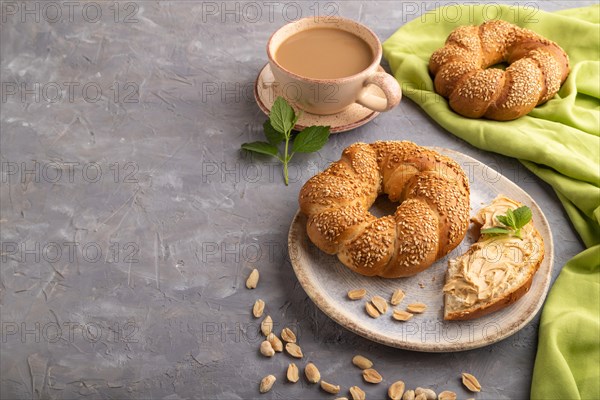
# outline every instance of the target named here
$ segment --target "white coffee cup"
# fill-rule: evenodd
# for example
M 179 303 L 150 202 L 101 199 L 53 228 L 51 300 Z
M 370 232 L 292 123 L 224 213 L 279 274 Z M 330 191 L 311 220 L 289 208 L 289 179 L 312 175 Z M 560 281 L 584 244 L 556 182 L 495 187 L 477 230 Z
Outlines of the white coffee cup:
M 302 109 L 313 114 L 325 115 L 334 114 L 342 111 L 353 103 L 357 103 L 372 110 L 380 112 L 388 111 L 396 106 L 401 98 L 401 89 L 395 78 L 379 69 L 382 56 L 382 48 L 381 43 L 375 34 L 367 27 L 353 20 L 336 17 L 308 17 L 285 25 L 272 34 L 267 45 L 267 52 L 269 63 L 277 84 L 283 87 L 282 92 L 288 101 L 292 102 Z M 317 79 L 299 75 L 285 68 L 277 61 L 275 56 L 278 49 L 288 38 L 297 33 L 314 28 L 322 28 L 339 29 L 353 34 L 364 41 L 372 50 L 373 58 L 368 67 L 356 74 L 350 76 L 332 79 Z M 380 88 L 385 97 L 381 97 L 374 94 L 367 88 L 371 85 L 375 85 Z

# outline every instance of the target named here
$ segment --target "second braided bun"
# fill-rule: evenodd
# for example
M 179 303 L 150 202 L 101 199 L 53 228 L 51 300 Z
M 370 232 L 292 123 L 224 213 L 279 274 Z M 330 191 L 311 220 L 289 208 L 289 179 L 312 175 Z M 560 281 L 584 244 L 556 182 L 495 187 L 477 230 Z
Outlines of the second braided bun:
M 433 53 L 429 63 L 429 70 L 433 74 L 436 92 L 449 100 L 449 105 L 456 112 L 468 118 L 486 118 L 496 120 L 512 120 L 527 114 L 537 106 L 546 102 L 556 94 L 569 73 L 569 62 L 567 54 L 555 43 L 531 31 L 501 20 L 490 20 L 479 26 L 462 26 L 457 28 L 449 35 L 444 46 Z M 489 67 L 503 62 L 510 64 L 505 70 Z

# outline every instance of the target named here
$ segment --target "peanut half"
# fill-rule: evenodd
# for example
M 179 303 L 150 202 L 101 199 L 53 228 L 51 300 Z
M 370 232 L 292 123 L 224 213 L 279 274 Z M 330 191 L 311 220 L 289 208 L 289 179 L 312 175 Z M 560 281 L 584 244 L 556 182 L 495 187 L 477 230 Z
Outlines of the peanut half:
M 438 400 L 456 400 L 457 398 L 457 394 L 451 391 L 443 391 L 438 394 Z
M 424 303 L 420 303 L 416 302 L 418 303 L 412 303 L 407 306 L 407 310 L 412 313 L 423 313 L 427 308 L 427 307 Z
M 285 342 L 292 343 L 296 343 L 297 338 L 296 337 L 296 336 L 292 330 L 286 327 L 286 328 L 283 329 L 281 333 L 281 337 Z
M 272 318 L 268 315 L 267 315 L 261 323 L 261 326 L 260 326 L 262 334 L 266 337 L 272 332 L 273 324 Z
M 402 400 L 415 400 L 415 394 L 414 390 L 407 390 L 404 394 L 402 398 Z
M 418 387 L 415 389 L 415 393 L 418 397 L 420 395 L 424 395 L 426 400 L 436 400 L 437 396 L 435 392 L 431 389 Z
M 361 288 L 362 289 L 356 289 L 348 291 L 347 295 L 350 300 L 358 300 L 363 298 L 366 294 L 367 293 L 366 290 Z
M 402 381 L 395 381 L 388 389 L 388 395 L 391 400 L 401 400 L 405 390 L 405 383 Z
M 362 389 L 357 386 L 354 386 L 349 389 L 349 390 L 353 400 L 366 400 L 366 394 Z
M 306 366 L 305 369 L 305 375 L 307 379 L 310 383 L 317 383 L 320 381 L 321 377 L 320 373 L 318 369 L 314 364 L 309 362 Z
M 299 372 L 298 368 L 294 363 L 290 363 L 288 367 L 286 376 L 287 376 L 288 381 L 292 383 L 296 383 L 299 379 Z
M 365 305 L 365 309 L 368 315 L 373 318 L 378 318 L 380 315 L 379 311 L 378 311 L 374 305 L 369 302 L 368 301 Z
M 253 269 L 246 281 L 246 286 L 248 289 L 252 289 L 256 288 L 259 280 L 259 273 L 257 269 Z
M 272 347 L 275 352 L 282 352 L 283 350 L 283 344 L 281 340 L 272 332 L 267 336 L 267 340 L 271 345 Z
M 376 307 L 380 314 L 384 314 L 386 313 L 388 309 L 388 305 L 386 300 L 380 296 L 373 296 L 371 299 L 371 303 Z
M 274 356 L 275 352 L 270 342 L 266 340 L 262 342 L 260 346 L 260 350 L 261 354 L 267 357 L 271 357 Z
M 303 358 L 303 354 L 301 349 L 297 344 L 293 343 L 287 343 L 285 347 L 287 353 L 293 357 L 298 358 Z
M 363 378 L 366 382 L 370 383 L 375 384 L 382 382 L 383 378 L 382 377 L 375 369 L 370 368 L 363 371 Z
M 471 374 L 464 372 L 462 374 L 462 382 L 466 388 L 473 392 L 480 392 L 481 388 L 481 386 L 478 380 Z
M 322 389 L 326 392 L 333 394 L 338 394 L 340 391 L 341 390 L 339 385 L 335 385 L 322 380 L 321 379 L 320 385 Z
M 413 314 L 406 311 L 398 310 L 394 310 L 393 313 L 392 318 L 398 321 L 407 321 L 413 317 Z
M 261 393 L 265 393 L 271 390 L 272 387 L 276 380 L 276 377 L 273 375 L 268 375 L 261 380 L 259 389 Z
M 260 299 L 259 299 L 255 301 L 253 308 L 253 314 L 255 318 L 260 318 L 262 315 L 264 311 L 265 305 L 264 301 Z
M 400 304 L 405 296 L 405 293 L 401 290 L 403 289 L 396 289 L 393 293 L 390 302 L 393 306 L 396 306 Z
M 353 357 L 352 362 L 354 365 L 363 370 L 370 368 L 373 366 L 373 362 L 365 357 L 361 355 L 357 355 Z

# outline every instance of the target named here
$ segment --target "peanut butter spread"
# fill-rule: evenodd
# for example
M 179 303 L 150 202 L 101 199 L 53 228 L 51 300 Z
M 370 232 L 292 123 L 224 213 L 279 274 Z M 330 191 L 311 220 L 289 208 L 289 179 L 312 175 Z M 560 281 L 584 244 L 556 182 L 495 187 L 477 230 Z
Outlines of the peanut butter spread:
M 449 274 L 447 282 L 444 287 L 444 292 L 461 299 L 463 306 L 470 306 L 476 303 L 488 301 L 500 296 L 516 284 L 520 283 L 530 267 L 532 263 L 537 263 L 540 249 L 539 244 L 535 237 L 535 229 L 531 221 L 521 229 L 522 239 L 509 235 L 482 235 L 477 243 L 472 245 L 468 252 L 449 262 Z M 500 215 L 505 215 L 507 210 L 517 208 L 522 205 L 501 195 L 488 206 L 480 210 L 471 220 L 485 229 L 500 225 L 496 217 Z

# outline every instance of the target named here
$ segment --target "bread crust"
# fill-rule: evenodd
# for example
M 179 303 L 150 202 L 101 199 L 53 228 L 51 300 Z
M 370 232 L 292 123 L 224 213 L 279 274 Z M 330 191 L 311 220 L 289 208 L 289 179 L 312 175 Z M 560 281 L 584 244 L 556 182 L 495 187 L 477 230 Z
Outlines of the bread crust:
M 537 106 L 546 102 L 556 94 L 568 75 L 570 69 L 568 56 L 560 46 L 530 30 L 499 20 L 490 20 L 479 26 L 462 26 L 455 29 L 449 36 L 444 46 L 433 53 L 430 59 L 429 66 L 430 73 L 434 76 L 434 86 L 437 93 L 449 100 L 449 105 L 456 112 L 468 118 L 485 118 L 502 121 L 515 119 L 527 114 Z M 510 64 L 505 71 L 489 67 L 502 62 Z
M 469 187 L 466 175 L 456 162 L 436 152 L 410 142 L 390 141 L 381 141 L 370 144 L 356 143 L 344 150 L 341 159 L 333 163 L 324 171 L 311 178 L 302 188 L 299 195 L 300 210 L 307 216 L 307 235 L 319 249 L 329 254 L 336 254 L 342 263 L 354 271 L 363 275 L 393 278 L 413 275 L 429 267 L 437 259 L 445 255 L 461 242 L 467 232 L 469 215 Z M 368 211 L 378 196 L 385 193 L 393 201 L 401 202 L 394 215 L 376 218 Z

